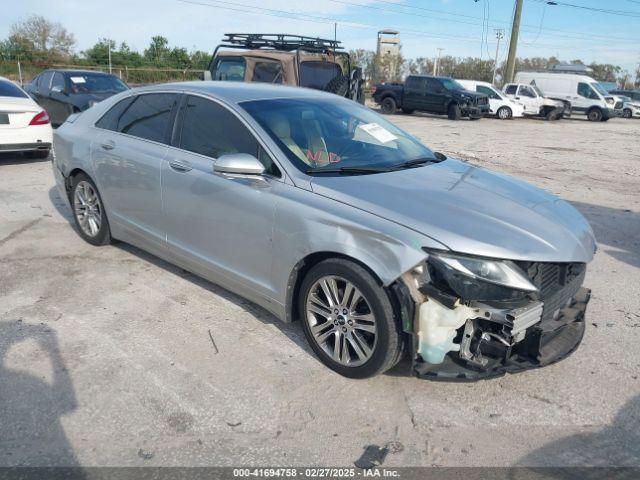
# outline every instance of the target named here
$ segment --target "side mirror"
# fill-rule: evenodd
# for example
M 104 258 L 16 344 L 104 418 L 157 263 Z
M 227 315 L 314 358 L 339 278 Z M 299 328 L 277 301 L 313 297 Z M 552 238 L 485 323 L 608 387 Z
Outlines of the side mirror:
M 56 85 L 51 88 L 51 92 L 54 93 L 58 93 L 65 94 L 64 88 L 58 85 Z
M 218 173 L 240 175 L 262 175 L 265 171 L 265 167 L 257 158 L 252 155 L 243 153 L 234 153 L 220 156 L 213 164 L 213 172 Z

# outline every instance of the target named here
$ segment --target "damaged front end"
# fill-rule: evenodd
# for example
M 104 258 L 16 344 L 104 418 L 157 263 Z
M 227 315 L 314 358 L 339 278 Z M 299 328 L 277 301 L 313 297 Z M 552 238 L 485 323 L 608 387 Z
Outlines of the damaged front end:
M 585 328 L 584 316 L 591 291 L 582 287 L 587 265 L 580 263 L 520 262 L 473 257 L 437 251 L 428 251 L 429 256 L 423 263 L 401 277 L 405 306 L 409 300 L 412 308 L 404 308 L 405 331 L 413 333 L 412 352 L 412 367 L 415 374 L 422 378 L 447 381 L 470 381 L 489 378 L 548 365 L 565 358 L 575 350 L 582 340 Z

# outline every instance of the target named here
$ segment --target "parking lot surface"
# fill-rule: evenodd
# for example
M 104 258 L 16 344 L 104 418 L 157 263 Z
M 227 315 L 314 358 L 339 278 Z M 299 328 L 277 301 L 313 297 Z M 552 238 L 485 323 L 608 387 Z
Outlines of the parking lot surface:
M 0 156 L 0 465 L 125 465 L 129 466 L 352 465 L 368 444 L 390 447 L 384 466 L 640 465 L 640 121 L 616 119 L 602 124 L 570 119 L 555 123 L 533 120 L 454 122 L 424 115 L 397 115 L 391 119 L 439 152 L 528 180 L 571 201 L 592 223 L 600 248 L 588 271 L 585 285 L 593 290 L 584 342 L 573 356 L 550 367 L 472 384 L 433 383 L 409 377 L 406 363 L 379 377 L 360 381 L 345 379 L 327 369 L 312 355 L 298 324 L 284 325 L 266 311 L 221 288 L 123 243 L 96 249 L 81 240 L 70 225 L 70 215 L 55 191 L 50 162 L 6 155 Z

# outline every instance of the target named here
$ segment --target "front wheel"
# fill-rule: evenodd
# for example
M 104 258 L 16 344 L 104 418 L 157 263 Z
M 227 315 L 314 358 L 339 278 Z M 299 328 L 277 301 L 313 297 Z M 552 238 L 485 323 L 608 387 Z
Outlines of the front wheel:
M 598 108 L 593 108 L 588 112 L 587 117 L 589 121 L 596 122 L 601 121 L 603 117 L 602 111 Z
M 461 111 L 459 105 L 455 104 L 451 104 L 448 109 L 448 119 L 451 120 L 459 120 L 461 117 Z
M 311 269 L 305 277 L 301 286 L 298 307 L 302 317 L 303 329 L 308 342 L 316 354 L 325 365 L 344 376 L 352 378 L 367 378 L 382 373 L 395 365 L 399 359 L 402 348 L 402 333 L 387 292 L 380 286 L 369 272 L 356 263 L 342 259 L 330 259 L 322 262 Z
M 111 242 L 110 230 L 106 214 L 102 201 L 97 188 L 92 180 L 86 175 L 81 173 L 73 177 L 70 199 L 73 210 L 75 224 L 81 237 L 90 244 L 97 246 L 105 245 Z
M 502 108 L 501 106 L 497 112 L 497 117 L 502 120 L 507 120 L 512 118 L 513 114 L 511 108 L 504 106 Z
M 623 112 L 623 118 L 628 118 L 626 119 L 632 118 L 632 111 L 629 109 L 625 109 Z

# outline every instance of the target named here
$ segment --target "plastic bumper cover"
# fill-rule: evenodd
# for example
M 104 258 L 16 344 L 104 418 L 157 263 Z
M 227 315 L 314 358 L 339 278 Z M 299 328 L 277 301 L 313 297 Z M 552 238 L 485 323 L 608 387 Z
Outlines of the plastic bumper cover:
M 502 358 L 492 358 L 488 364 L 482 369 L 475 367 L 456 356 L 456 352 L 448 355 L 442 364 L 435 365 L 414 361 L 413 366 L 414 374 L 421 378 L 438 381 L 473 381 L 498 377 L 503 375 L 546 366 L 557 362 L 567 357 L 576 350 L 582 340 L 585 329 L 584 318 L 591 290 L 581 287 L 573 298 L 568 306 L 562 309 L 556 319 L 540 323 L 528 329 L 525 338 L 520 342 L 506 351 Z

